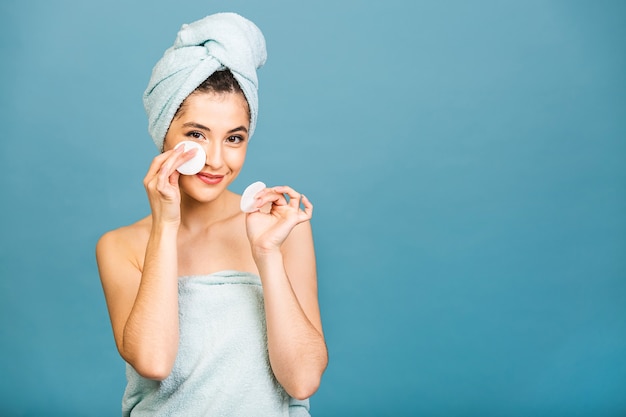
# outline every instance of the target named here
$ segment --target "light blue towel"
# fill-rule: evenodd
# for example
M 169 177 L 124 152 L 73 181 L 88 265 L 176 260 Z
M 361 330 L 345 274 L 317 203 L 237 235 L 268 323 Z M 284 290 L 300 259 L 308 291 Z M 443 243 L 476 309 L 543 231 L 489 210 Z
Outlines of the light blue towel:
M 199 417 L 214 416 L 246 417 L 257 416 L 309 417 L 309 402 L 295 400 L 288 395 L 273 376 L 268 359 L 263 296 L 260 278 L 252 274 L 234 271 L 223 271 L 209 275 L 179 278 L 179 306 L 180 340 L 177 358 L 172 372 L 168 378 L 160 382 L 141 378 L 131 366 L 127 365 L 128 384 L 123 399 L 123 416 L 170 416 Z
M 227 68 L 231 71 L 241 87 L 249 104 L 251 118 L 250 122 L 249 137 L 254 132 L 258 113 L 258 82 L 256 70 L 264 64 L 267 56 L 264 36 L 258 27 L 250 21 L 234 13 L 217 13 L 192 23 L 183 25 L 178 34 L 173 46 L 166 50 L 163 56 L 154 67 L 148 86 L 144 93 L 143 100 L 149 123 L 148 130 L 158 148 L 162 149 L 163 141 L 172 120 L 181 103 L 205 80 L 216 71 Z

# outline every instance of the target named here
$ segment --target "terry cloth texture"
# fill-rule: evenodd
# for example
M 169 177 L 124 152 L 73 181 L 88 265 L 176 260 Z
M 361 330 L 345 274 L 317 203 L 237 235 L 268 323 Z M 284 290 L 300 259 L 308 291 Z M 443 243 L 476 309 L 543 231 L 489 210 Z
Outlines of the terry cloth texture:
M 214 416 L 245 417 L 256 416 L 309 417 L 309 400 L 301 401 L 291 398 L 275 379 L 269 364 L 262 288 L 260 279 L 257 275 L 235 271 L 224 271 L 208 275 L 184 277 L 179 278 L 179 319 L 180 339 L 177 357 L 171 374 L 163 381 L 148 380 L 141 376 L 127 363 L 127 375 L 128 383 L 123 399 L 123 416 L 157 417 L 168 416 L 203 417 Z
M 182 26 L 172 47 L 168 48 L 153 69 L 151 78 L 143 97 L 144 106 L 148 117 L 148 130 L 159 150 L 163 148 L 163 142 L 171 121 L 183 101 L 203 82 L 214 72 L 226 69 L 231 71 L 244 93 L 250 109 L 250 121 L 249 138 L 255 130 L 258 112 L 258 82 L 256 70 L 264 64 L 267 56 L 264 36 L 255 24 L 241 16 L 234 13 L 218 13 Z

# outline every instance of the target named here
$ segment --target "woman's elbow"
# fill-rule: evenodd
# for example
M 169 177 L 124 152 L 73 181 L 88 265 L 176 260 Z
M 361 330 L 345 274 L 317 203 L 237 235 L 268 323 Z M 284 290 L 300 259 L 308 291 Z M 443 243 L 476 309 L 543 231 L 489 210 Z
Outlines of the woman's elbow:
M 146 366 L 136 367 L 132 365 L 135 370 L 138 374 L 144 378 L 157 381 L 162 381 L 166 379 L 171 373 L 172 367 L 162 366 L 155 366 L 157 365 L 150 366 Z
M 323 373 L 326 367 L 326 362 L 318 370 L 310 370 L 301 373 L 298 377 L 293 380 L 288 388 L 285 388 L 288 394 L 292 397 L 298 400 L 302 400 L 312 397 L 319 388 Z
M 313 378 L 309 377 L 308 380 L 299 381 L 299 382 L 292 384 L 293 385 L 286 390 L 291 397 L 298 400 L 304 400 L 311 397 L 318 389 L 320 385 L 321 378 Z
M 123 359 L 142 377 L 150 380 L 161 381 L 167 378 L 170 374 L 173 368 L 173 361 L 169 360 L 166 358 L 129 358 L 122 355 Z

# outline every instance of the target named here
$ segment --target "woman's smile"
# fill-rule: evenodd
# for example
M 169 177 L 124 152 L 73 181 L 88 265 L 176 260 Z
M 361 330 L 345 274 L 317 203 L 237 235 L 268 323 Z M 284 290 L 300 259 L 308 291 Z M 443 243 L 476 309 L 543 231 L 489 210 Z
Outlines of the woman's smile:
M 199 173 L 195 175 L 203 182 L 210 185 L 214 185 L 218 184 L 223 180 L 224 176 L 225 175 L 215 175 L 202 172 L 199 172 Z

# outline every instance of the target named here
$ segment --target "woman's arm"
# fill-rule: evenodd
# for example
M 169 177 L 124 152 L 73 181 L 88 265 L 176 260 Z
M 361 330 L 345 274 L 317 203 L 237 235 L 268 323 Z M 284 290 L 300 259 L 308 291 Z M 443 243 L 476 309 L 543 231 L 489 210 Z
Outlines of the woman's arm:
M 96 253 L 100 275 L 111 320 L 116 344 L 121 356 L 141 375 L 147 378 L 159 380 L 165 379 L 171 371 L 177 354 L 179 333 L 178 311 L 177 250 L 177 237 L 180 220 L 180 193 L 178 189 L 178 174 L 174 169 L 193 156 L 193 152 L 182 153 L 182 148 L 166 152 L 155 158 L 144 180 L 152 211 L 149 236 L 146 246 L 142 266 L 138 260 L 141 255 L 141 243 L 146 241 L 139 232 L 140 226 L 136 225 L 110 232 L 104 235 L 97 244 Z
M 259 202 L 260 207 L 268 201 L 273 201 L 272 211 L 267 215 L 256 213 L 250 214 L 248 223 L 253 255 L 263 283 L 270 364 L 277 379 L 291 396 L 298 399 L 308 398 L 318 389 L 322 375 L 327 365 L 328 357 L 322 329 L 318 300 L 315 258 L 312 234 L 309 220 L 312 213 L 312 206 L 305 196 L 301 198 L 306 210 L 299 209 L 301 196 L 288 187 L 274 187 L 271 191 L 264 193 Z M 262 216 L 267 216 L 262 227 L 257 224 L 251 224 L 251 220 Z M 289 204 L 282 196 L 283 191 L 290 196 Z
M 128 244 L 118 231 L 109 232 L 100 239 L 96 248 L 96 253 L 100 276 L 118 350 L 123 359 L 145 378 L 161 380 L 169 375 L 176 356 L 178 345 L 178 308 L 176 266 L 176 260 L 171 258 L 176 256 L 176 231 L 171 227 L 155 226 L 152 231 L 147 245 L 143 271 L 129 258 Z

